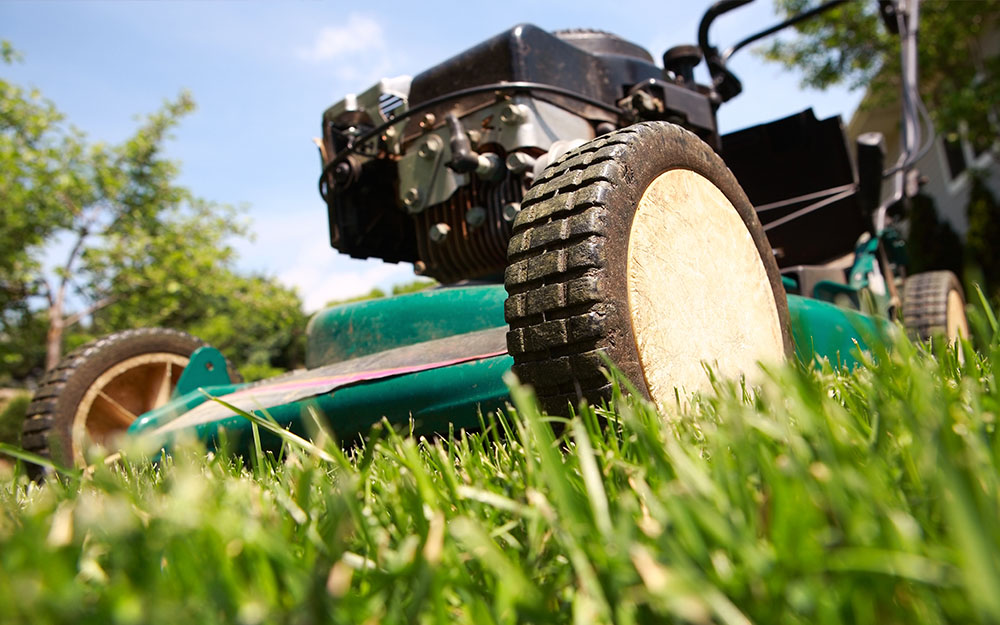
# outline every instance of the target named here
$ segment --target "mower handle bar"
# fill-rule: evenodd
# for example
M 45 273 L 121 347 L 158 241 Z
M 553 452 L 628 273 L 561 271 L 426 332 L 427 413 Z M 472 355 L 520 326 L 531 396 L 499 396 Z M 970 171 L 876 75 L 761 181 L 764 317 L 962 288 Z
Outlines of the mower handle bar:
M 724 89 L 716 89 L 728 81 L 738 82 L 734 76 L 725 70 L 725 66 L 731 56 L 746 46 L 786 28 L 813 17 L 847 2 L 847 0 L 830 0 L 814 8 L 793 16 L 775 25 L 754 34 L 740 41 L 727 49 L 721 54 L 709 41 L 709 30 L 714 20 L 723 14 L 751 3 L 754 0 L 720 0 L 709 7 L 701 20 L 698 31 L 698 45 L 705 59 L 716 90 L 725 93 Z M 739 90 L 728 97 L 723 96 L 723 101 L 736 94 Z

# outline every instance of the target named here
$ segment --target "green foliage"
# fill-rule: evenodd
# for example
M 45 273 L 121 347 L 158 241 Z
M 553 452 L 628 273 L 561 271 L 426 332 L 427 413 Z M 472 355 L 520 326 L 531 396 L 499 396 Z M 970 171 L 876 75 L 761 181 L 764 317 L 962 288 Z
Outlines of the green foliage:
M 794 27 L 801 36 L 795 39 L 775 39 L 764 52 L 764 57 L 803 72 L 803 86 L 823 89 L 835 84 L 846 83 L 852 88 L 866 87 L 883 67 L 888 67 L 898 50 L 898 43 L 885 31 L 878 14 L 877 3 L 847 3 L 829 11 L 820 17 L 805 21 Z M 800 13 L 818 3 L 808 0 L 775 0 L 778 10 L 788 16 Z
M 368 293 L 344 299 L 330 300 L 322 308 L 327 308 L 339 305 L 382 298 L 386 296 L 385 291 L 377 287 L 373 287 Z
M 435 280 L 418 279 L 407 283 L 399 284 L 393 286 L 391 291 L 392 295 L 400 295 L 423 291 L 439 285 Z
M 0 40 L 0 61 L 9 64 L 14 62 L 20 60 L 20 56 L 9 41 L 5 40 Z
M 424 279 L 418 279 L 410 282 L 393 285 L 389 294 L 393 296 L 419 292 L 438 285 L 437 281 Z M 344 299 L 328 301 L 323 307 L 325 308 L 386 297 L 387 293 L 382 288 L 374 287 L 368 293 L 361 295 Z
M 996 248 L 1000 240 L 1000 204 L 985 182 L 982 173 L 972 172 L 972 183 L 967 211 L 969 227 L 966 237 L 966 249 L 971 262 L 981 269 L 988 292 L 995 297 L 1000 296 L 1000 249 Z
M 0 479 L 0 622 L 160 622 L 599 623 L 988 623 L 1000 620 L 1000 525 L 1000 455 L 996 427 L 1000 396 L 993 367 L 1000 350 L 995 338 L 984 356 L 966 347 L 964 363 L 944 349 L 937 356 L 903 342 L 853 373 L 792 367 L 775 370 L 758 394 L 720 383 L 716 393 L 662 416 L 640 401 L 618 399 L 613 410 L 586 410 L 553 433 L 525 389 L 514 388 L 515 409 L 507 417 L 487 418 L 485 432 L 420 441 L 382 429 L 361 446 L 344 451 L 334 443 L 298 444 L 290 436 L 280 462 L 254 453 L 249 467 L 193 448 L 157 463 L 129 460 L 32 487 L 19 475 Z
M 180 119 L 195 109 L 191 95 L 183 92 L 143 119 L 133 135 L 118 145 L 88 143 L 82 132 L 63 126 L 63 116 L 38 94 L 0 80 L 0 218 L 0 344 L 0 379 L 22 380 L 42 370 L 48 341 L 50 366 L 64 344 L 77 344 L 91 337 L 121 329 L 160 325 L 191 331 L 221 348 L 239 366 L 250 362 L 278 369 L 297 367 L 304 359 L 304 315 L 298 294 L 267 277 L 238 275 L 233 266 L 235 254 L 229 240 L 248 231 L 234 207 L 202 201 L 176 182 L 179 164 L 164 158 L 164 146 Z M 40 261 L 47 243 L 60 235 L 72 249 L 53 275 L 42 272 Z M 10 62 L 17 55 L 5 42 L 2 57 Z
M 263 276 L 243 276 L 231 274 L 226 279 L 225 290 L 216 296 L 202 296 L 198 303 L 199 309 L 186 311 L 183 327 L 217 347 L 237 364 L 245 378 L 251 380 L 274 375 L 303 365 L 305 358 L 305 331 L 307 320 L 297 292 Z
M 10 306 L 0 318 L 0 386 L 10 386 L 19 385 L 26 379 L 40 379 L 44 371 L 43 366 L 45 359 L 46 336 L 48 328 L 47 314 L 29 309 L 24 301 L 16 306 Z
M 81 149 L 77 135 L 62 129 L 63 116 L 35 90 L 27 90 L 0 78 L 0 197 L 5 199 L 0 205 L 0 301 L 4 310 L 29 296 L 35 290 L 34 275 L 38 270 L 38 261 L 30 251 L 66 223 L 66 203 L 87 192 L 79 171 Z M 14 62 L 16 53 L 7 41 L 2 42 L 2 58 L 5 63 Z
M 0 443 L 18 445 L 20 441 L 21 431 L 27 408 L 31 398 L 28 393 L 18 392 L 8 399 L 0 398 Z
M 948 222 L 940 219 L 933 198 L 925 194 L 920 194 L 912 199 L 908 217 L 909 229 L 906 244 L 909 261 L 907 269 L 910 275 L 928 271 L 946 269 L 958 275 L 963 274 L 963 247 L 960 239 Z
M 1000 99 L 1000 56 L 986 56 L 979 38 L 1000 24 L 1000 0 L 980 0 L 973 2 L 958 2 L 947 0 L 925 0 L 921 2 L 918 61 L 921 91 L 941 131 L 954 131 L 967 123 L 971 137 L 991 141 L 997 132 L 990 121 L 991 109 Z M 885 31 L 878 13 L 878 4 L 874 2 L 848 2 L 818 18 L 797 24 L 798 37 L 778 39 L 765 50 L 764 57 L 802 71 L 804 85 L 821 89 L 837 83 L 847 83 L 851 88 L 868 87 L 870 92 L 869 106 L 883 106 L 898 93 L 900 81 L 899 38 Z M 788 16 L 819 3 L 810 0 L 776 0 L 777 8 Z

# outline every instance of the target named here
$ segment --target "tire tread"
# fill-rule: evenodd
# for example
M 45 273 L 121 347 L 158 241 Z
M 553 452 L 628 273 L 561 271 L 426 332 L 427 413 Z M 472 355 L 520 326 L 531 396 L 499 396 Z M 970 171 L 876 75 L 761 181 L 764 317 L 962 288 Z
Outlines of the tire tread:
M 902 316 L 904 326 L 912 338 L 923 341 L 930 340 L 933 336 L 945 333 L 947 329 L 948 296 L 952 290 L 957 290 L 964 299 L 961 286 L 955 274 L 949 271 L 930 271 L 909 276 L 904 283 Z
M 207 345 L 204 341 L 185 332 L 168 328 L 138 328 L 116 332 L 97 339 L 66 354 L 58 364 L 44 376 L 26 410 L 26 417 L 22 427 L 22 446 L 25 450 L 49 459 L 53 459 L 52 437 L 59 437 L 58 431 L 65 416 L 61 414 L 59 400 L 77 375 L 95 358 L 126 343 L 155 337 L 196 347 Z M 43 468 L 28 464 L 28 473 L 34 480 L 43 477 Z M 237 379 L 238 375 L 227 359 L 227 364 L 232 379 Z

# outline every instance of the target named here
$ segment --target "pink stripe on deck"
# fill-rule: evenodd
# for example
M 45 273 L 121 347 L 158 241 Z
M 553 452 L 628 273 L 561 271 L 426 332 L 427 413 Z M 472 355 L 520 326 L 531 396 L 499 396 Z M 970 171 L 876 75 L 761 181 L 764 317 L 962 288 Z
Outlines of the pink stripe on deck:
M 237 391 L 225 397 L 233 399 L 262 392 L 269 392 L 304 389 L 321 386 L 333 386 L 338 388 L 351 383 L 381 379 L 398 375 L 413 373 L 499 356 L 506 355 L 508 351 L 504 350 L 495 352 L 470 356 L 443 361 L 419 365 L 361 372 L 343 375 L 323 377 L 257 386 Z

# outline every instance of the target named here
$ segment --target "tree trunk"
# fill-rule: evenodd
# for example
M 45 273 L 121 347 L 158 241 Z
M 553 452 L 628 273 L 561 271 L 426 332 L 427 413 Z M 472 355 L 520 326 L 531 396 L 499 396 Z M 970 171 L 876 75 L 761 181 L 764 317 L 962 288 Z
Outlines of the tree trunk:
M 65 295 L 75 261 L 89 232 L 89 224 L 85 224 L 76 232 L 77 239 L 63 267 L 62 274 L 57 291 L 53 294 L 51 286 L 47 286 L 47 294 L 49 305 L 49 327 L 46 340 L 46 372 L 54 369 L 62 358 L 62 340 L 67 321 L 64 316 Z
M 61 359 L 62 353 L 62 339 L 64 331 L 64 321 L 62 309 L 62 299 L 60 296 L 55 303 L 49 308 L 49 327 L 47 332 L 46 345 L 46 371 L 52 370 L 58 364 Z

